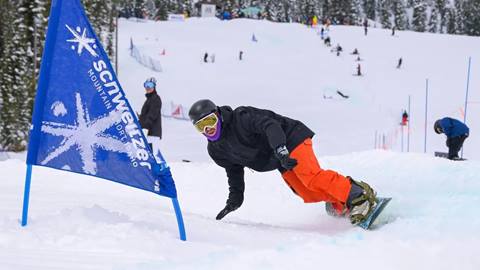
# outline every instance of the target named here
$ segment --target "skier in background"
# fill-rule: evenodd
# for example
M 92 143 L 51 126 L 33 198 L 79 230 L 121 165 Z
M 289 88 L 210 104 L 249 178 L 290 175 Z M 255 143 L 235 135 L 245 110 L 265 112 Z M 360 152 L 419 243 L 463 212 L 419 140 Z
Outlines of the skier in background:
M 448 154 L 448 159 L 453 160 L 460 160 L 458 153 L 462 147 L 465 140 L 469 135 L 469 128 L 465 124 L 458 120 L 449 117 L 445 117 L 436 121 L 434 125 L 434 129 L 437 134 L 441 134 L 443 133 L 447 136 L 446 144 L 449 149 Z
M 340 54 L 343 50 L 343 48 L 339 45 L 341 44 L 337 44 L 335 51 L 336 49 L 336 55 L 339 56 L 340 56 Z
M 398 61 L 397 68 L 398 69 L 400 69 L 401 66 L 403 61 L 402 57 L 400 57 Z
M 332 46 L 331 45 L 331 41 L 330 36 L 327 35 L 325 39 L 324 40 L 324 44 L 328 47 Z
M 361 67 L 360 62 L 357 66 L 357 76 L 362 76 Z
M 406 126 L 408 122 L 408 114 L 406 110 L 405 109 L 402 115 L 402 119 L 401 124 L 402 126 Z
M 376 192 L 367 184 L 342 175 L 332 170 L 325 170 L 321 168 L 313 151 L 312 140 L 314 133 L 300 121 L 288 118 L 267 110 L 244 106 L 239 107 L 234 110 L 228 106 L 217 107 L 211 100 L 205 99 L 194 102 L 189 111 L 189 116 L 195 128 L 208 139 L 208 153 L 215 163 L 225 169 L 228 178 L 229 194 L 225 207 L 215 216 L 218 221 L 241 206 L 244 200 L 244 167 L 261 172 L 278 170 L 289 187 L 307 203 L 327 201 L 327 213 L 342 216 L 348 216 L 352 224 L 357 224 L 365 220 L 376 205 Z
M 368 22 L 367 18 L 365 18 L 363 23 L 364 27 L 364 32 L 365 36 L 367 36 L 368 30 Z
M 203 60 L 205 63 L 208 63 L 208 54 L 209 53 L 205 52 Z
M 147 79 L 144 83 L 144 87 L 146 92 L 146 100 L 142 107 L 141 112 L 138 118 L 142 129 L 147 129 L 148 131 L 146 135 L 151 149 L 158 161 L 159 161 L 159 157 L 157 155 L 160 149 L 160 141 L 162 137 L 162 127 L 161 114 L 162 102 L 160 97 L 156 91 L 156 86 L 157 80 L 153 77 Z

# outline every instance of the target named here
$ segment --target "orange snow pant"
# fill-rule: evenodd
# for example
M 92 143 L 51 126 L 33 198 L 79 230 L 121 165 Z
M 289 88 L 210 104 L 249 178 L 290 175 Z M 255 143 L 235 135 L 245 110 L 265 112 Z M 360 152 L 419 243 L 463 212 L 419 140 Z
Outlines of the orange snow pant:
M 313 151 L 312 145 L 312 141 L 309 137 L 299 145 L 290 153 L 290 157 L 296 159 L 298 163 L 292 170 L 289 170 L 282 173 L 283 178 L 289 186 L 293 189 L 295 193 L 303 199 L 305 203 L 310 203 L 323 201 L 330 202 L 338 206 L 345 205 L 347 199 L 351 188 L 351 182 L 345 177 L 332 170 L 324 170 L 321 168 Z

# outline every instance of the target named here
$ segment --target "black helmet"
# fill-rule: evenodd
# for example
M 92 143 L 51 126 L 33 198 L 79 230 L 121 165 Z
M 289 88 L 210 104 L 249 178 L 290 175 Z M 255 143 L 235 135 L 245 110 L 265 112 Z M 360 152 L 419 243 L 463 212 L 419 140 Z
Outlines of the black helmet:
M 436 122 L 435 120 L 434 127 L 434 131 L 438 134 L 439 134 L 443 133 L 443 129 L 440 124 L 441 120 L 437 120 Z
M 193 124 L 199 120 L 205 116 L 213 112 L 217 111 L 217 106 L 210 100 L 206 99 L 202 99 L 194 103 L 191 107 L 189 111 L 189 117 Z

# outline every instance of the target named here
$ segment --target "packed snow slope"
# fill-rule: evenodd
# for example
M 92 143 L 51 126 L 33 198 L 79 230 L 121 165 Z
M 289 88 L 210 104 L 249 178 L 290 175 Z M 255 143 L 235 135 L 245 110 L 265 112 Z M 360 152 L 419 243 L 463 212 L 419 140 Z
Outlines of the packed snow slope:
M 171 113 L 171 102 L 187 107 L 200 98 L 210 98 L 219 105 L 241 106 L 248 105 L 271 109 L 279 113 L 302 121 L 317 133 L 314 143 L 322 154 L 341 154 L 372 149 L 375 145 L 375 133 L 385 135 L 385 148 L 401 152 L 402 135 L 400 124 L 402 111 L 408 108 L 408 97 L 411 97 L 410 151 L 424 153 L 425 129 L 425 90 L 427 77 L 429 82 L 426 153 L 446 150 L 444 136 L 435 134 L 432 127 L 435 120 L 447 116 L 463 120 L 467 81 L 468 57 L 472 56 L 467 123 L 471 129 L 471 136 L 465 142 L 464 156 L 468 158 L 480 158 L 480 136 L 476 135 L 480 129 L 480 40 L 476 37 L 457 36 L 398 31 L 394 37 L 389 30 L 371 28 L 365 37 L 362 27 L 342 26 L 331 26 L 329 31 L 333 47 L 326 47 L 315 29 L 298 24 L 283 24 L 252 20 L 239 20 L 225 21 L 193 18 L 183 22 L 132 22 L 121 19 L 119 37 L 120 43 L 119 78 L 132 103 L 139 111 L 144 100 L 142 84 L 147 76 L 156 76 L 159 82 L 158 91 L 164 102 L 163 114 Z M 164 153 L 169 160 L 206 160 L 205 143 L 188 122 L 179 123 L 165 120 Z M 129 56 L 130 39 L 148 56 L 161 62 L 164 71 L 160 73 L 149 71 Z M 215 63 L 203 63 L 204 52 L 215 55 Z M 345 51 L 338 56 L 330 50 L 339 43 Z M 404 128 L 403 150 L 407 149 L 408 129 Z M 350 54 L 357 47 L 362 61 L 356 62 L 356 56 Z M 363 76 L 354 76 L 360 63 Z M 396 68 L 400 56 L 404 60 L 401 69 Z M 243 51 L 244 61 L 238 61 L 239 51 Z M 348 95 L 349 99 L 343 99 L 336 91 Z M 253 34 L 258 41 L 252 42 Z
M 471 100 L 480 100 L 476 59 L 480 59 L 479 38 L 399 32 L 393 38 L 387 30 L 370 29 L 368 37 L 357 27 L 330 27 L 333 45 L 340 43 L 346 52 L 338 57 L 323 45 L 315 30 L 296 24 L 275 24 L 263 21 L 238 20 L 227 22 L 191 18 L 185 22 L 142 22 L 120 21 L 120 80 L 133 107 L 139 111 L 144 100 L 142 84 L 145 77 L 156 76 L 159 82 L 158 90 L 164 101 L 164 113 L 169 114 L 170 102 L 188 106 L 199 98 L 211 98 L 219 104 L 250 105 L 271 109 L 304 122 L 315 131 L 314 146 L 322 166 L 370 183 L 381 195 L 394 197 L 380 221 L 388 223 L 371 232 L 350 225 L 348 221 L 327 216 L 323 203 L 305 204 L 286 186 L 277 172 L 259 173 L 246 170 L 245 202 L 241 208 L 217 222 L 214 217 L 224 206 L 228 192 L 225 171 L 207 158 L 205 139 L 195 131 L 189 122 L 165 118 L 163 148 L 175 179 L 186 227 L 188 242 L 179 241 L 174 213 L 169 199 L 102 179 L 34 166 L 28 227 L 19 226 L 24 184 L 25 162 L 23 155 L 1 154 L 0 166 L 0 269 L 149 269 L 473 269 L 480 268 L 478 253 L 480 222 L 480 164 L 478 151 L 479 109 L 476 103 L 469 104 L 467 119 L 473 134 L 466 140 L 465 155 L 469 161 L 457 162 L 432 157 L 433 150 L 444 150 L 444 138 L 431 132 L 434 119 L 447 115 L 459 118 L 465 95 L 467 55 L 474 58 L 470 83 Z M 401 137 L 398 133 L 401 112 L 406 106 L 408 95 L 412 97 L 411 153 L 401 153 Z M 130 38 L 148 54 L 162 62 L 164 73 L 150 72 L 129 56 Z M 424 90 L 426 76 L 430 83 L 427 154 L 423 153 Z M 375 130 L 386 133 L 388 150 L 373 150 Z M 360 51 L 364 76 L 355 78 L 356 58 L 348 53 L 356 47 Z M 204 51 L 215 54 L 215 63 L 202 63 Z M 395 68 L 400 55 L 405 60 L 401 70 Z M 337 89 L 351 98 L 343 99 L 336 94 Z M 238 61 L 239 50 L 244 51 L 244 61 Z M 254 32 L 258 42 L 250 41 Z
M 391 222 L 373 231 L 367 231 L 350 225 L 346 220 L 329 217 L 324 210 L 324 204 L 303 204 L 283 182 L 278 173 L 255 173 L 247 170 L 245 200 L 243 206 L 220 221 L 215 220 L 216 213 L 223 208 L 227 193 L 227 185 L 223 170 L 210 162 L 181 163 L 176 161 L 170 164 L 175 178 L 184 215 L 188 241 L 180 242 L 172 208 L 169 199 L 100 179 L 35 166 L 32 187 L 29 225 L 23 228 L 19 224 L 25 165 L 24 161 L 13 159 L 0 162 L 1 183 L 0 202 L 0 269 L 126 269 L 307 269 L 311 268 L 336 269 L 478 269 L 480 262 L 478 255 L 480 220 L 477 209 L 480 202 L 479 161 L 455 162 L 414 153 L 404 154 L 376 150 L 320 158 L 322 165 L 368 181 L 380 194 L 394 197 L 381 220 Z

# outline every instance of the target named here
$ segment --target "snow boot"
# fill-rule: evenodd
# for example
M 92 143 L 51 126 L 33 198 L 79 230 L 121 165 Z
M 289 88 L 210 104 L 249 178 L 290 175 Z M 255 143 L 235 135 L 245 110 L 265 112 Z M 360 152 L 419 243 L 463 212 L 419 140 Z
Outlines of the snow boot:
M 355 181 L 351 177 L 347 177 L 350 181 L 352 186 L 347 200 L 347 207 L 349 211 L 349 217 L 351 224 L 356 225 L 363 221 L 369 216 L 376 205 L 376 193 L 367 183 Z
M 343 203 L 338 203 L 326 202 L 325 207 L 325 209 L 328 215 L 335 217 L 346 217 L 347 215 L 348 210 Z

